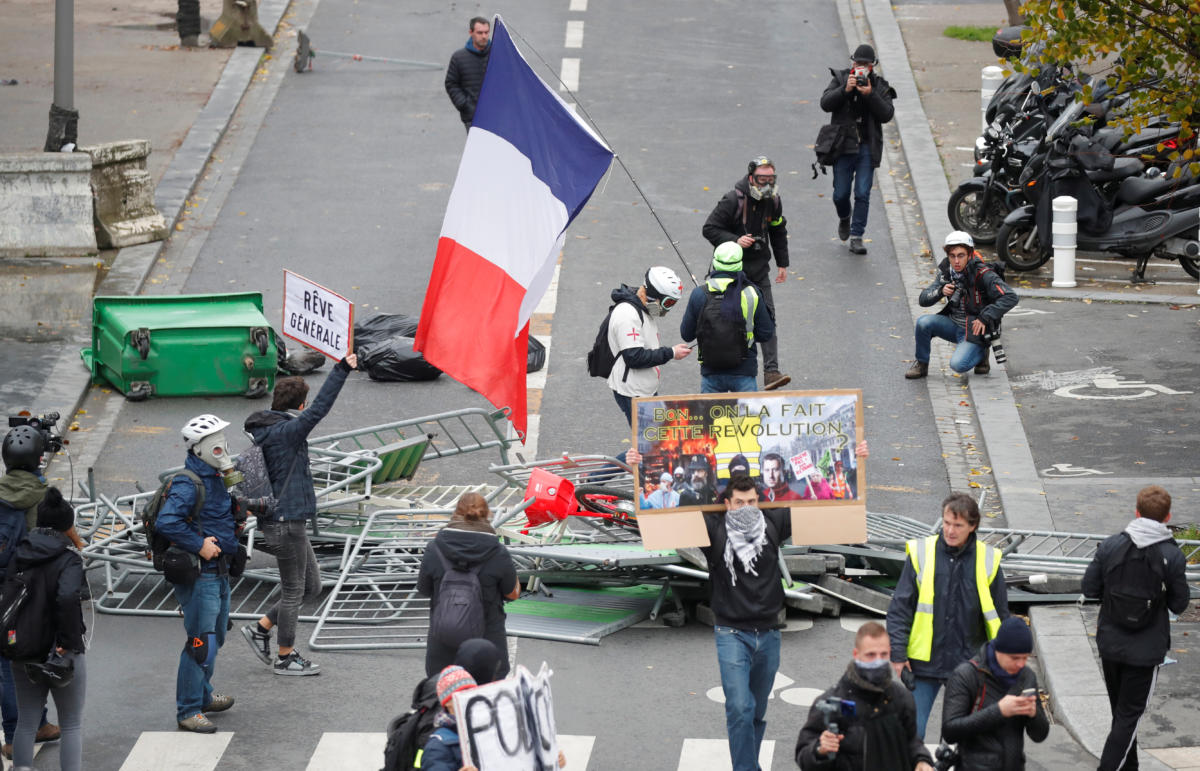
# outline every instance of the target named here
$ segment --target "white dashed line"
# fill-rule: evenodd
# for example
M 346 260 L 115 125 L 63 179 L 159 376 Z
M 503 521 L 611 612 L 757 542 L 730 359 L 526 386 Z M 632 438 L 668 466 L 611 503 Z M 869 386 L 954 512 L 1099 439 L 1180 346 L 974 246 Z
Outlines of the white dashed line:
M 584 21 L 567 21 L 564 47 L 570 49 L 576 49 L 581 48 L 583 43 L 584 25 Z
M 565 57 L 562 62 L 560 77 L 562 84 L 559 90 L 567 90 L 573 93 L 578 90 L 580 71 L 580 58 L 569 58 Z
M 586 12 L 587 8 L 587 0 L 570 0 L 569 11 L 572 12 Z

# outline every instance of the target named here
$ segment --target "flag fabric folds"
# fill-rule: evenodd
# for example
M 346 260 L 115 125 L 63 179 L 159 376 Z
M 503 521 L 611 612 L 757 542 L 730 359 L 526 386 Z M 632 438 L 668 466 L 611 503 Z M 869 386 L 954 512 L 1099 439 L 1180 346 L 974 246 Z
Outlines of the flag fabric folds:
M 531 69 L 513 43 L 499 15 L 495 19 L 487 72 L 446 211 L 414 345 L 431 364 L 485 396 L 494 406 L 511 408 L 510 419 L 523 436 L 527 426 L 525 378 L 530 316 L 550 284 L 566 228 L 583 207 L 612 162 L 612 152 Z

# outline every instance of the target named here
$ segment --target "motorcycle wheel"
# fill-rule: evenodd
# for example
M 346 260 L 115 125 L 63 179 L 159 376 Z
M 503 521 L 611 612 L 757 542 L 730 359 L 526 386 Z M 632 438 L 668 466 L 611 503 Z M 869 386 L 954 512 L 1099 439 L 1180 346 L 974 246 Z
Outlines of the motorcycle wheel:
M 998 230 L 996 238 L 997 255 L 1010 268 L 1015 271 L 1025 272 L 1035 270 L 1045 264 L 1050 258 L 1051 254 L 1050 250 L 1043 250 L 1038 239 L 1036 225 L 1030 222 L 1023 222 L 1016 225 L 1002 224 Z
M 1200 279 L 1200 260 L 1188 257 L 1180 256 L 1179 261 L 1184 270 L 1194 279 Z
M 955 229 L 964 231 L 970 234 L 977 245 L 989 245 L 995 242 L 998 228 L 1010 211 L 1004 204 L 1002 196 L 994 193 L 989 203 L 989 211 L 985 214 L 980 211 L 984 192 L 976 188 L 968 188 L 958 187 L 950 197 L 947 209 L 948 218 Z

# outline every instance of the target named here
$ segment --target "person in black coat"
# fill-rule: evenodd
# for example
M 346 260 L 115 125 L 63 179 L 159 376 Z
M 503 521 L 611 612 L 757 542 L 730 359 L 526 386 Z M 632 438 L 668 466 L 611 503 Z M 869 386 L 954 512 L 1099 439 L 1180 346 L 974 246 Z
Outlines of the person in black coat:
M 1161 486 L 1153 485 L 1142 489 L 1137 496 L 1136 515 L 1123 532 L 1108 538 L 1100 545 L 1084 576 L 1082 590 L 1085 597 L 1105 599 L 1098 618 L 1096 639 L 1112 713 L 1111 727 L 1101 756 L 1100 771 L 1138 768 L 1136 728 L 1153 691 L 1158 669 L 1171 645 L 1168 612 L 1181 613 L 1188 607 L 1190 596 L 1185 574 L 1186 560 L 1165 523 L 1170 520 L 1171 496 Z M 1125 587 L 1127 593 L 1159 596 L 1147 622 L 1142 628 L 1131 628 L 1118 622 L 1113 616 L 1117 606 L 1107 602 L 1115 577 L 1126 577 L 1119 563 L 1137 556 L 1134 550 L 1145 550 L 1151 569 L 1161 566 L 1161 576 L 1155 575 L 1153 584 L 1143 588 Z
M 458 501 L 454 515 L 424 552 L 417 582 L 417 590 L 422 596 L 431 597 L 431 607 L 436 605 L 438 591 L 446 568 L 433 545 L 437 546 L 447 559 L 464 569 L 482 565 L 478 574 L 485 616 L 483 638 L 493 643 L 500 653 L 500 660 L 495 671 L 495 680 L 507 677 L 510 666 L 507 654 L 504 601 L 517 599 L 521 591 L 513 561 L 506 548 L 500 543 L 490 522 L 490 511 L 485 499 L 477 493 L 466 493 Z M 428 640 L 426 648 L 426 672 L 429 677 L 455 662 L 457 649 Z
M 834 166 L 833 185 L 833 199 L 839 220 L 838 235 L 843 242 L 849 238 L 849 250 L 856 254 L 866 254 L 862 239 L 867 222 L 874 169 L 880 165 L 882 157 L 882 124 L 890 121 L 895 113 L 892 101 L 897 95 L 889 83 L 873 70 L 876 63 L 874 48 L 864 43 L 856 49 L 852 57 L 853 67 L 837 71 L 830 69 L 832 79 L 819 100 L 822 110 L 831 113 L 831 123 L 853 125 L 856 130 L 849 135 Z M 852 186 L 854 203 L 851 209 L 851 192 Z
M 1025 734 L 1035 742 L 1043 742 L 1049 734 L 1049 722 L 1038 696 L 1036 674 L 1026 665 L 1033 648 L 1032 635 L 1026 623 L 1018 617 L 1009 617 L 1003 622 L 995 639 L 982 646 L 976 656 L 958 666 L 947 682 L 942 731 L 945 741 L 958 744 L 959 771 L 1022 771 L 1026 765 L 1023 747 Z
M 482 17 L 473 17 L 469 23 L 470 35 L 465 45 L 453 53 L 447 70 L 444 85 L 447 93 L 455 108 L 459 111 L 462 122 L 467 130 L 471 127 L 475 110 L 486 70 L 490 53 L 490 22 Z
M 796 762 L 803 770 L 872 771 L 933 771 L 933 759 L 916 732 L 915 704 L 911 692 L 893 678 L 889 660 L 889 642 L 885 628 L 877 622 L 867 622 L 860 627 L 856 635 L 853 660 L 836 686 L 825 692 L 816 700 L 798 737 L 795 753 Z M 854 702 L 854 717 L 837 717 L 837 735 L 826 729 L 825 715 L 818 706 L 830 698 Z

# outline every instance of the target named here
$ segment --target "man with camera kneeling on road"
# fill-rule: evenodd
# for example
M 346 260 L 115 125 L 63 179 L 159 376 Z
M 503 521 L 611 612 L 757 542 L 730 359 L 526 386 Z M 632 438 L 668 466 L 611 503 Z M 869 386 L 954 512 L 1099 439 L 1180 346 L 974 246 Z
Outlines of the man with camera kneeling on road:
M 947 256 L 939 263 L 935 279 L 920 295 L 919 302 L 922 307 L 929 307 L 945 299 L 945 304 L 937 314 L 928 314 L 918 319 L 915 329 L 916 359 L 904 376 L 909 379 L 918 379 L 927 376 L 931 339 L 935 337 L 955 343 L 957 347 L 950 361 L 951 370 L 962 374 L 973 368 L 976 375 L 990 372 L 989 349 L 999 336 L 1001 317 L 1018 303 L 1018 296 L 991 267 L 984 263 L 973 249 L 973 239 L 966 232 L 954 231 L 945 238 L 944 249 Z M 1003 363 L 1001 351 L 997 344 L 997 362 Z
M 867 622 L 860 627 L 856 635 L 852 661 L 838 683 L 814 702 L 807 721 L 800 732 L 795 751 L 796 761 L 802 769 L 823 769 L 889 771 L 933 771 L 932 758 L 916 732 L 916 712 L 912 694 L 894 678 L 890 664 L 890 644 L 885 628 L 877 622 Z

